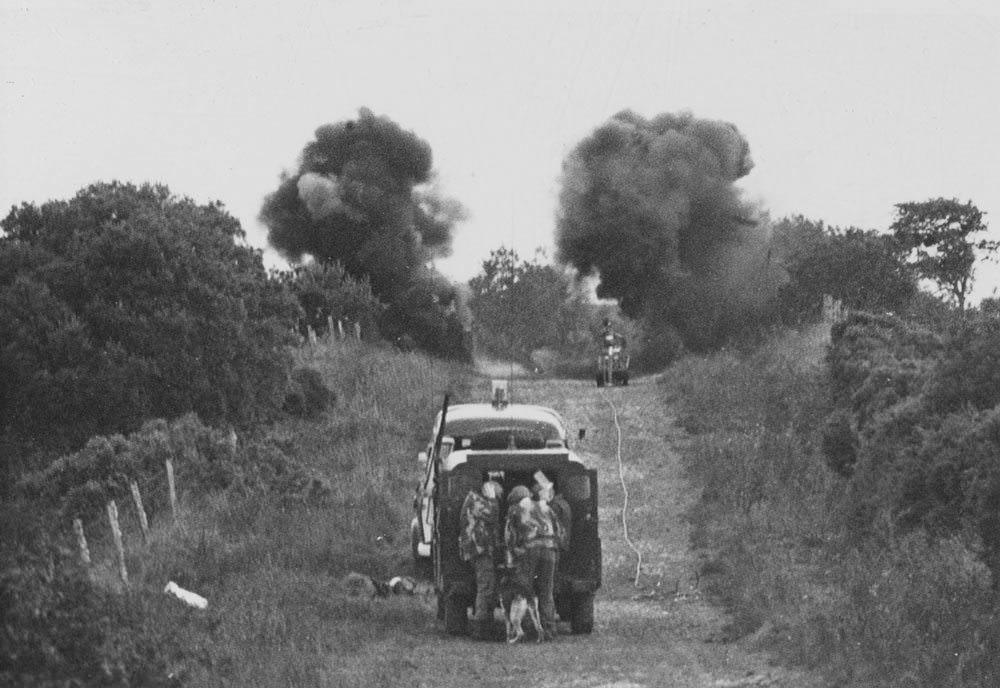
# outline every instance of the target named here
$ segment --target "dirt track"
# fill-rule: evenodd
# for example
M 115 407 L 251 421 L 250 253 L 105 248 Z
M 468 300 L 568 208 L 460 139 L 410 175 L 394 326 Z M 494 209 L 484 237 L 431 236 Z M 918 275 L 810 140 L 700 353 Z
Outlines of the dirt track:
M 697 555 L 689 549 L 688 530 L 682 515 L 695 496 L 683 479 L 678 453 L 686 439 L 659 398 L 658 383 L 652 379 L 639 379 L 627 388 L 600 389 L 579 381 L 515 380 L 514 395 L 517 400 L 552 406 L 563 415 L 574 438 L 578 428 L 587 428 L 587 438 L 573 445 L 589 465 L 597 467 L 600 474 L 601 523 L 604 557 L 604 585 L 597 597 L 594 634 L 582 637 L 562 634 L 555 643 L 508 646 L 502 643 L 481 643 L 446 637 L 429 608 L 427 626 L 387 640 L 381 649 L 386 664 L 374 668 L 386 684 L 451 688 L 470 686 L 568 686 L 618 688 L 670 687 L 819 686 L 819 679 L 770 665 L 766 656 L 753 652 L 750 641 L 723 643 L 726 615 L 703 599 L 697 585 Z M 623 538 L 622 507 L 624 495 L 616 456 L 617 436 L 611 402 L 616 406 L 623 435 L 624 481 L 629 493 L 628 534 L 642 556 L 642 571 L 636 587 L 636 555 Z

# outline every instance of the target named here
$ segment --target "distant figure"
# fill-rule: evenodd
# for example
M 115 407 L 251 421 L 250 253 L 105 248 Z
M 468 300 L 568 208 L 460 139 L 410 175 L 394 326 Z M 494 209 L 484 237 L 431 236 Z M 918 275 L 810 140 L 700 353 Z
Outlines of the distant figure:
M 471 490 L 464 500 L 460 516 L 459 550 L 462 560 L 472 562 L 475 571 L 476 589 L 475 611 L 471 631 L 474 640 L 492 640 L 492 620 L 497 597 L 495 558 L 501 556 L 500 503 L 504 490 L 499 483 L 490 480 L 483 483 L 480 490 Z
M 624 348 L 626 345 L 626 340 L 624 336 L 616 332 L 613 327 L 610 319 L 604 318 L 602 325 L 602 329 L 599 338 L 599 342 L 602 347 L 619 347 Z

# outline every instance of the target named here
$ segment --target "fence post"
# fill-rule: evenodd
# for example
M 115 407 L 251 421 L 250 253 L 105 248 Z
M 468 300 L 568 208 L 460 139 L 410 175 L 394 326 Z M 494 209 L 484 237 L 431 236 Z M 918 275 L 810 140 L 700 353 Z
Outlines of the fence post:
M 334 321 L 332 314 L 327 317 L 327 336 L 328 340 L 332 340 L 335 336 Z
M 355 322 L 354 327 L 355 339 L 360 340 L 361 340 L 361 326 L 360 322 Z
M 344 334 L 343 321 L 339 319 L 337 321 L 337 330 L 339 339 L 344 339 Z
M 169 457 L 165 461 L 168 482 L 169 500 L 172 514 L 174 522 L 176 523 L 178 518 L 178 511 L 177 496 L 175 486 L 174 471 L 172 461 Z
M 77 518 L 73 522 L 73 527 L 76 534 L 82 562 L 88 569 L 88 573 L 91 563 L 91 559 L 81 519 Z
M 311 346 L 315 346 L 317 343 L 317 336 L 315 330 L 311 326 L 307 326 L 308 341 Z
M 148 541 L 149 533 L 149 527 L 147 515 L 144 509 L 139 488 L 136 481 L 133 479 L 130 483 L 130 488 L 133 500 L 135 504 L 139 517 L 144 542 Z
M 128 577 L 125 558 L 122 535 L 119 522 L 117 505 L 113 499 L 107 503 L 107 511 L 112 531 L 113 538 L 117 553 L 120 577 L 124 584 L 128 586 Z

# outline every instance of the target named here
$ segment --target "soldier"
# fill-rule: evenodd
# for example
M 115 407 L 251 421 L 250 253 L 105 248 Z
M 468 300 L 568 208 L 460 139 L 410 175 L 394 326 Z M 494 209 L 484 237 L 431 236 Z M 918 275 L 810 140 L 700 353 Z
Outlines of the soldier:
M 547 503 L 556 516 L 559 527 L 557 550 L 560 555 L 569 549 L 571 541 L 572 517 L 572 510 L 567 500 L 559 494 L 555 493 L 553 484 L 542 471 L 537 471 L 534 476 L 536 481 L 532 488 L 532 495 L 535 500 Z
M 624 336 L 615 331 L 610 319 L 604 318 L 602 325 L 602 329 L 598 339 L 602 347 L 619 347 L 624 348 L 626 345 L 626 340 Z
M 556 635 L 554 595 L 554 585 L 557 550 L 561 535 L 561 527 L 554 513 L 545 501 L 532 501 L 530 489 L 520 485 L 511 490 L 508 500 L 508 514 L 505 529 L 505 540 L 507 548 L 508 562 L 514 565 L 514 573 L 520 586 L 534 591 L 538 599 L 539 609 L 545 640 L 553 640 Z
M 476 596 L 474 616 L 471 629 L 471 636 L 477 640 L 492 640 L 492 621 L 497 598 L 495 558 L 501 554 L 500 504 L 504 489 L 500 484 L 492 480 L 485 481 L 480 490 L 471 490 L 464 500 L 460 516 L 459 550 L 462 560 L 473 562 L 476 584 Z

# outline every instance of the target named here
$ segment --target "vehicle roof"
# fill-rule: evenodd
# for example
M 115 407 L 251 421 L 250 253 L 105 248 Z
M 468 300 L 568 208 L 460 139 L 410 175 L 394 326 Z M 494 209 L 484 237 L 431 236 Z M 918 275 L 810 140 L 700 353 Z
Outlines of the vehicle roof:
M 543 422 L 553 422 L 563 427 L 562 420 L 558 413 L 550 408 L 535 405 L 523 404 L 510 404 L 504 407 L 496 408 L 487 403 L 469 403 L 449 406 L 447 413 L 448 421 L 480 418 L 493 420 L 498 418 L 502 418 Z

